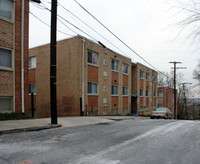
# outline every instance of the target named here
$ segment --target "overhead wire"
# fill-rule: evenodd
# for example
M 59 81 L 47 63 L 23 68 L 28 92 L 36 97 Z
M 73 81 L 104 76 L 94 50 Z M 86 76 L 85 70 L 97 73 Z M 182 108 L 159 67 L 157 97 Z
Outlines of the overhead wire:
M 45 22 L 38 17 L 30 11 L 29 12 L 30 14 L 41 22 L 49 27 L 51 26 Z M 74 36 L 75 35 L 69 34 L 68 34 L 62 31 L 57 29 L 57 31 L 63 34 L 70 36 Z
M 159 72 L 163 73 L 160 71 L 150 63 L 146 60 L 134 50 L 123 41 L 116 35 L 108 28 L 102 23 L 93 15 L 85 8 L 79 3 L 75 0 L 74 1 L 86 12 L 94 19 L 108 31 L 116 38 L 130 50 L 140 58 L 153 68 Z
M 116 46 L 106 38 L 98 32 L 93 28 L 86 23 L 77 16 L 74 14 L 69 10 L 67 8 L 60 4 L 57 4 L 60 6 L 65 10 L 70 13 L 70 14 L 76 18 L 85 25 L 92 30 L 97 34 L 107 41 L 109 43 L 118 50 L 124 55 L 127 57 L 131 57 L 129 56 L 124 52 Z

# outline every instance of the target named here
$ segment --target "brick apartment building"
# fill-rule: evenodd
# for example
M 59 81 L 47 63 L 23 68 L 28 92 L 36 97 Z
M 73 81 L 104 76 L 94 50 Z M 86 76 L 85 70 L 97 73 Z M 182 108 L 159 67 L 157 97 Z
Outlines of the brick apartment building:
M 131 109 L 132 107 L 132 113 L 137 113 L 140 115 L 149 115 L 151 111 L 157 107 L 157 79 L 158 73 L 155 71 L 139 63 L 134 64 L 133 62 L 132 67 L 132 104 Z
M 28 114 L 28 34 L 29 16 L 28 12 L 29 6 L 29 1 L 25 0 L 26 1 L 16 0 L 0 0 L 0 113 L 11 112 L 22 112 Z
M 131 59 L 125 57 L 87 39 L 80 36 L 75 37 L 57 42 L 57 110 L 58 116 L 85 115 L 126 115 L 131 113 Z M 49 117 L 50 113 L 50 57 L 50 45 L 48 44 L 30 49 L 29 54 L 29 84 L 30 92 L 35 93 L 35 99 L 36 117 Z
M 170 110 L 173 114 L 174 116 L 174 90 L 173 88 L 165 87 L 158 87 L 158 107 L 166 107 L 170 109 Z M 176 108 L 176 112 L 177 114 L 177 110 Z M 176 106 L 177 108 L 177 105 Z

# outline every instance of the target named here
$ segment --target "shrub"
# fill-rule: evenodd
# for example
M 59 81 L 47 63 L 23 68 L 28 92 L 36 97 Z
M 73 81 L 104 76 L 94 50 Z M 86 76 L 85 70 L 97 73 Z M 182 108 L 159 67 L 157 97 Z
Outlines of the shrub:
M 0 113 L 0 120 L 15 120 L 26 119 L 31 118 L 27 116 L 23 113 Z

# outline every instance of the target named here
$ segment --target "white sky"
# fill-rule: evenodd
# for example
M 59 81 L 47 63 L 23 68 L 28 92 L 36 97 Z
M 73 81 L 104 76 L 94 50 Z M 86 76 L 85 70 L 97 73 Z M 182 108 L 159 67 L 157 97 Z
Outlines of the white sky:
M 191 43 L 194 41 L 188 36 L 192 28 L 188 28 L 182 31 L 179 36 L 182 27 L 176 25 L 188 15 L 182 12 L 176 6 L 184 5 L 177 0 L 76 0 L 115 34 L 146 60 L 159 70 L 162 71 L 170 72 L 173 65 L 168 63 L 171 61 L 177 61 L 183 63 L 176 66 L 181 67 L 187 67 L 187 69 L 182 70 L 180 69 L 176 71 L 184 74 L 185 82 L 189 82 L 196 83 L 192 78 L 193 71 L 197 64 L 200 57 L 197 45 Z M 91 17 L 73 0 L 58 0 L 58 3 L 62 5 L 78 17 L 97 31 L 116 46 L 135 62 L 139 62 L 149 66 L 115 38 Z M 30 48 L 45 44 L 50 42 L 50 28 L 42 23 L 30 14 L 29 44 Z M 100 36 L 94 32 L 78 20 L 72 16 L 59 5 L 58 6 L 58 14 L 78 27 L 90 35 L 97 40 L 100 41 L 109 48 L 117 52 L 122 53 Z M 50 12 L 41 8 L 42 4 L 39 5 L 30 3 L 30 11 L 39 18 L 50 25 Z M 84 36 L 89 37 L 62 20 L 65 24 L 77 33 L 77 34 L 71 31 L 65 26 L 58 21 L 57 29 L 73 36 L 79 34 Z M 69 38 L 70 36 L 62 34 L 58 32 L 57 35 L 58 40 Z M 50 9 L 50 0 L 42 0 L 40 1 Z M 188 0 L 181 0 L 187 4 Z

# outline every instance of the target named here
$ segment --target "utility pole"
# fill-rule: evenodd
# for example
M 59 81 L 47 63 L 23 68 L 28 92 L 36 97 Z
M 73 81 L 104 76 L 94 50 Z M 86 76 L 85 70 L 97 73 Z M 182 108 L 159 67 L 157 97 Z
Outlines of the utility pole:
M 50 97 L 51 119 L 51 123 L 52 125 L 56 125 L 57 123 L 57 104 L 56 97 L 57 99 L 56 92 L 56 47 L 57 41 L 56 36 L 57 28 L 57 0 L 52 0 L 51 5 L 51 35 L 50 52 Z
M 191 83 L 186 82 L 184 83 L 180 83 L 183 85 L 183 89 L 184 93 L 183 91 L 184 95 L 184 103 L 185 115 L 186 121 L 188 117 L 187 108 L 186 102 L 185 89 L 185 85 L 188 84 L 193 84 Z
M 174 72 L 174 119 L 177 119 L 176 103 L 176 69 L 185 69 L 185 67 L 176 67 L 176 64 L 181 64 L 183 63 L 179 62 L 173 61 L 175 62 L 168 62 L 174 64 L 174 68 L 173 66 Z

